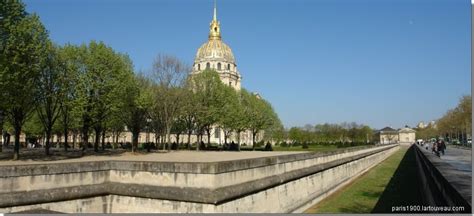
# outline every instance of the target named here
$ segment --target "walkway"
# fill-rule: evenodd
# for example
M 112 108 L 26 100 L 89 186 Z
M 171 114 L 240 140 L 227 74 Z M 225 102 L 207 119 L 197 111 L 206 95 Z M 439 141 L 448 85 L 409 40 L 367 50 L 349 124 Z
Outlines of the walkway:
M 464 149 L 453 147 L 449 145 L 448 145 L 444 155 L 439 156 L 442 160 L 447 162 L 456 169 L 472 177 L 472 150 L 468 149 Z M 431 146 L 430 144 L 427 151 L 425 145 L 423 149 L 424 151 L 431 152 Z

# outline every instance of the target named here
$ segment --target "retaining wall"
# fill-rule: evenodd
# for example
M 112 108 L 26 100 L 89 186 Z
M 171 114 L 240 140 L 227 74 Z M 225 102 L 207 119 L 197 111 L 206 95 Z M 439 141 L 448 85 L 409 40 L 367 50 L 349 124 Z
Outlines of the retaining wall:
M 449 213 L 472 213 L 471 207 L 472 193 L 472 187 L 471 185 L 472 177 L 456 169 L 446 162 L 434 155 L 420 149 L 421 147 L 417 145 L 411 146 L 415 148 L 418 173 L 423 186 L 421 190 L 423 201 L 427 206 L 441 207 L 445 206 L 456 207 L 463 207 L 461 211 L 452 211 Z M 447 212 L 438 212 L 442 214 Z
M 398 149 L 398 145 L 388 145 L 384 146 L 355 148 L 323 153 L 315 152 L 209 163 L 192 163 L 129 161 L 105 161 L 9 166 L 0 166 L 0 212 L 6 213 L 22 211 L 39 208 L 68 213 L 119 213 L 158 212 L 183 213 L 222 212 L 299 212 L 318 201 L 389 156 Z

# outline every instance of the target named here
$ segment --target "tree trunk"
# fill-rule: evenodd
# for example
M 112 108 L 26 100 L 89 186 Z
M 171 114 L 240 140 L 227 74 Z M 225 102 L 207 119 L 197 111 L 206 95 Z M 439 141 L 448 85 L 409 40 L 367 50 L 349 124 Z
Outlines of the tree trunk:
M 255 138 L 257 133 L 253 131 L 252 132 L 252 146 L 253 144 L 252 150 L 255 150 Z
M 88 133 L 88 129 L 87 127 L 83 127 L 82 138 L 82 150 L 85 151 L 88 145 L 88 138 L 89 134 Z
M 50 145 L 51 141 L 50 142 L 51 138 L 51 129 L 47 129 L 46 132 L 46 138 L 45 151 L 46 155 L 50 155 L 50 147 L 51 143 Z
M 228 136 L 225 131 L 224 134 L 224 143 L 227 144 L 227 140 Z
M 197 135 L 197 143 L 196 150 L 199 151 L 200 149 L 200 144 L 202 141 L 202 135 L 203 134 L 199 133 Z
M 105 149 L 105 130 L 106 129 L 102 130 L 102 141 L 101 142 L 103 152 Z
M 210 127 L 206 129 L 207 135 L 208 140 L 207 141 L 209 147 L 211 143 L 210 139 L 211 135 L 211 133 L 210 135 L 211 131 L 211 128 Z
M 1 137 L 0 142 L 0 152 L 4 151 L 3 150 L 4 141 L 5 141 L 3 134 L 3 124 L 4 124 L 3 120 L 3 116 L 0 116 L 0 120 L 1 118 L 2 120 L 0 123 L 0 139 Z M 0 115 L 2 115 L 1 113 L 0 111 Z
M 238 140 L 238 151 L 240 151 L 241 141 L 241 131 L 239 131 L 237 132 Z
M 168 149 L 169 152 L 171 149 L 171 127 L 170 127 L 166 129 L 166 142 Z
M 60 147 L 60 143 L 61 135 L 60 133 L 57 133 L 57 138 L 56 147 L 59 148 Z
M 66 126 L 64 129 L 64 150 L 67 151 L 68 149 L 68 129 Z
M 77 135 L 75 131 L 73 131 L 73 135 L 72 140 L 73 138 L 72 143 L 72 148 L 75 149 L 76 139 L 77 139 Z
M 188 142 L 187 140 L 188 146 L 188 150 L 192 149 L 191 148 L 191 143 L 190 138 L 191 140 L 191 135 L 192 131 L 188 131 Z
M 15 130 L 14 134 L 15 138 L 14 149 L 14 153 L 13 160 L 18 160 L 20 157 L 19 158 L 20 141 L 21 126 L 18 124 L 15 125 Z
M 178 145 L 179 147 L 180 145 L 179 146 L 180 142 L 179 144 L 180 138 L 180 133 L 177 133 L 176 136 L 176 142 Z
M 132 153 L 136 152 L 137 150 L 138 143 L 139 131 L 132 131 Z
M 94 129 L 95 131 L 95 135 L 94 150 L 96 152 L 98 152 L 99 145 L 100 139 L 101 131 L 99 127 L 95 127 Z

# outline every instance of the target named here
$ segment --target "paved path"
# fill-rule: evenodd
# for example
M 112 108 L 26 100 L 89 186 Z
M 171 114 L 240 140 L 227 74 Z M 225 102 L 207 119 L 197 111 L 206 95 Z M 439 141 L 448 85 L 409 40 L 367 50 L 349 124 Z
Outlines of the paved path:
M 465 172 L 467 174 L 472 177 L 472 150 L 456 148 L 449 145 L 448 145 L 444 155 L 439 156 L 442 160 L 447 162 L 458 170 Z M 426 143 L 423 149 L 425 151 L 431 152 L 431 146 L 430 144 L 428 150 L 425 149 Z
M 11 157 L 12 151 L 0 153 L 0 159 L 5 158 L 0 161 L 0 166 L 5 165 L 43 164 L 48 163 L 80 162 L 89 161 L 102 161 L 107 160 L 130 161 L 144 161 L 167 162 L 210 162 L 229 161 L 246 159 L 268 157 L 293 154 L 308 153 L 305 151 L 285 151 L 281 152 L 275 151 L 249 151 L 231 152 L 224 151 L 220 152 L 206 151 L 188 151 L 184 150 L 158 153 L 142 153 L 132 154 L 131 152 L 117 151 L 109 151 L 110 155 L 90 155 L 79 157 L 81 151 L 69 151 L 68 153 L 64 153 L 62 149 L 56 149 L 54 155 L 49 157 L 44 156 L 44 149 L 30 149 L 20 152 L 20 160 L 16 161 L 9 160 Z M 67 154 L 75 155 L 75 157 L 69 158 Z

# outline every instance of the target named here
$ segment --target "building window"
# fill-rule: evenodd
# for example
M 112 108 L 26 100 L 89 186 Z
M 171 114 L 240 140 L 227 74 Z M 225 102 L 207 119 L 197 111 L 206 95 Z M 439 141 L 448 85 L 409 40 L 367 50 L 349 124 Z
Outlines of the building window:
M 208 63 L 210 62 L 206 63 L 206 69 L 210 69 L 210 63 Z
M 217 69 L 220 70 L 221 70 L 221 63 L 218 63 L 217 65 Z
M 228 70 L 230 70 L 230 64 L 228 64 L 227 67 Z
M 215 138 L 218 138 L 216 139 L 220 138 L 220 132 L 219 128 L 215 128 L 214 134 L 215 132 Z
M 200 64 L 198 64 L 198 71 L 202 70 L 200 68 Z
M 229 86 L 232 86 L 232 82 L 229 82 Z

